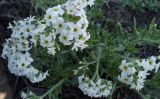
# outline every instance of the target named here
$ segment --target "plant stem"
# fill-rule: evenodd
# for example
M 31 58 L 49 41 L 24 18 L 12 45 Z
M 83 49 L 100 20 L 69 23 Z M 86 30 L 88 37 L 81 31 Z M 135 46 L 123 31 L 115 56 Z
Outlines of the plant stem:
M 116 84 L 117 84 L 116 82 L 113 86 L 112 91 L 111 89 L 111 93 L 109 99 L 112 99 L 113 93 L 116 88 Z
M 116 56 L 121 58 L 126 59 L 130 61 L 133 61 L 133 58 L 131 58 L 121 55 L 117 54 L 113 54 Z
M 144 95 L 140 92 L 136 90 L 134 90 L 142 99 L 146 99 Z
M 55 85 L 48 91 L 42 96 L 41 95 L 42 99 L 45 97 L 55 89 L 61 85 L 66 79 L 63 79 L 60 81 Z
M 139 38 L 132 41 L 133 42 L 135 43 L 140 42 L 146 42 L 155 43 L 159 44 L 160 41 L 156 40 L 158 41 L 155 40 L 143 38 L 144 39 Z
M 99 66 L 100 62 L 99 61 L 99 57 L 97 61 L 96 72 L 97 77 L 99 75 L 98 71 L 99 73 Z
M 96 68 L 95 75 L 94 73 L 93 79 L 95 79 L 95 77 L 101 78 L 99 76 L 99 67 L 100 61 L 100 57 L 102 50 L 103 49 L 99 48 L 98 51 L 97 63 Z

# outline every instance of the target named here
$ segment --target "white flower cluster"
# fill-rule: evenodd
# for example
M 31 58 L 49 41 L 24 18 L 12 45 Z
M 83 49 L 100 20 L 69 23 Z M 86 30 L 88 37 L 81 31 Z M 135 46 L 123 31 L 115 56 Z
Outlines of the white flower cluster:
M 121 71 L 121 75 L 118 76 L 118 78 L 120 81 L 129 85 L 131 85 L 130 89 L 131 87 L 131 89 L 135 89 L 139 91 L 140 90 L 144 87 L 144 84 L 147 76 L 151 74 L 149 73 L 154 70 L 155 70 L 155 74 L 157 72 L 160 66 L 160 62 L 158 63 L 156 62 L 157 58 L 153 56 L 152 56 L 148 59 L 136 60 L 133 62 L 127 63 L 126 60 L 123 60 L 120 66 L 121 67 L 119 67 L 122 72 Z
M 9 24 L 9 28 L 13 31 L 12 32 L 11 38 L 7 39 L 5 45 L 4 43 L 4 47 L 2 55 L 3 58 L 8 59 L 8 67 L 11 73 L 12 73 L 18 76 L 26 76 L 31 82 L 35 83 L 44 80 L 48 74 L 48 72 L 43 73 L 35 68 L 34 68 L 33 64 L 34 60 L 31 56 L 32 56 L 31 51 L 32 53 L 33 48 L 35 48 L 39 45 L 48 50 L 48 54 L 55 55 L 56 51 L 56 43 L 58 46 L 58 42 L 62 43 L 64 45 L 73 45 L 72 50 L 85 49 L 83 48 L 87 47 L 86 41 L 88 41 L 90 37 L 90 34 L 86 31 L 89 23 L 86 16 L 84 9 L 87 5 L 91 5 L 90 6 L 94 4 L 93 1 L 95 0 L 69 0 L 64 4 L 55 6 L 47 10 L 44 19 L 40 20 L 39 19 L 35 19 L 35 17 L 30 17 L 20 21 L 16 22 L 14 22 L 14 25 Z M 59 39 L 58 41 L 56 40 Z
M 19 76 L 26 76 L 30 81 L 34 83 L 37 82 L 41 81 L 46 78 L 46 77 L 48 74 L 48 72 L 44 73 L 34 68 L 32 65 L 33 60 L 30 53 L 29 52 L 33 46 L 33 39 L 36 34 L 40 32 L 44 31 L 44 27 L 41 23 L 41 25 L 36 25 L 34 24 L 36 20 L 33 16 L 22 21 L 16 22 L 14 22 L 15 26 L 10 25 L 9 28 L 11 28 L 12 32 L 11 38 L 7 39 L 3 49 L 2 57 L 6 59 L 7 57 L 8 59 L 8 67 L 11 73 L 12 73 Z
M 49 27 L 53 31 L 55 32 L 48 35 L 49 36 L 42 35 L 41 38 L 41 44 L 43 47 L 47 47 L 49 52 L 53 52 L 51 51 L 54 50 L 54 43 L 50 43 L 53 42 L 57 37 L 58 36 L 59 41 L 64 45 L 68 46 L 69 45 L 73 45 L 72 50 L 74 50 L 78 51 L 79 48 L 82 49 L 86 48 L 87 46 L 88 45 L 84 43 L 90 39 L 90 35 L 86 30 L 88 26 L 89 23 L 86 16 L 84 8 L 88 5 L 90 5 L 90 6 L 94 4 L 93 1 L 95 0 L 68 0 L 65 4 L 56 6 L 52 8 L 50 8 L 46 11 L 45 20 L 47 27 Z M 45 44 L 46 43 L 48 44 Z
M 108 97 L 110 95 L 112 88 L 112 83 L 110 81 L 104 82 L 103 83 L 102 79 L 99 79 L 99 80 L 95 82 L 94 80 L 90 79 L 89 78 L 84 76 L 83 74 L 82 76 L 80 76 L 78 77 L 79 87 L 84 94 L 89 96 L 92 97 Z

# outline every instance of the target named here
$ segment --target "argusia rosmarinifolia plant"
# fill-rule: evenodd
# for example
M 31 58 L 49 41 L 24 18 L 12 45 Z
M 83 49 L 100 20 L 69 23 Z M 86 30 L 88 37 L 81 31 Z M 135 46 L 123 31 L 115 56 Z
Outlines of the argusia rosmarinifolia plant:
M 94 0 L 68 0 L 66 3 L 52 7 L 48 8 L 43 18 L 29 17 L 23 20 L 12 22 L 15 24 L 9 24 L 9 28 L 12 30 L 12 34 L 10 38 L 6 40 L 3 51 L 2 56 L 3 58 L 8 59 L 8 67 L 10 72 L 18 76 L 24 76 L 29 79 L 33 83 L 37 83 L 47 78 L 45 77 L 51 76 L 47 70 L 45 71 L 36 63 L 34 63 L 37 57 L 37 53 L 42 50 L 37 49 L 43 49 L 44 52 L 50 56 L 56 56 L 58 52 L 66 50 L 61 48 L 66 48 L 70 50 L 78 52 L 83 50 L 88 47 L 87 41 L 90 39 L 90 33 L 86 31 L 89 25 L 86 14 L 85 7 L 94 5 Z M 117 82 L 102 78 L 99 74 L 101 70 L 100 66 L 102 65 L 100 61 L 101 61 L 103 52 L 103 44 L 97 47 L 95 52 L 96 56 L 95 61 L 87 63 L 86 62 L 84 66 L 80 66 L 78 69 L 74 70 L 74 74 L 73 76 L 77 77 L 78 81 L 78 86 L 81 91 L 86 95 L 93 97 L 111 97 Z M 150 72 L 155 71 L 157 74 L 160 64 L 157 60 L 158 60 L 156 56 L 152 56 L 148 59 L 137 59 L 129 60 L 123 59 L 119 67 L 121 73 L 116 77 L 117 81 L 130 85 L 130 88 L 135 90 L 140 91 L 144 86 L 145 81 Z M 47 96 L 53 99 L 54 95 L 50 93 L 63 84 L 68 77 L 62 79 L 43 95 L 42 96 L 38 96 L 31 91 L 27 92 L 28 93 L 22 92 L 21 94 L 22 98 L 27 99 L 42 99 Z M 87 70 L 90 65 L 95 65 L 95 71 L 92 77 L 88 76 Z M 79 74 L 80 70 L 85 71 Z M 54 61 L 53 59 L 48 61 Z M 94 45 L 90 44 L 93 46 L 98 46 Z

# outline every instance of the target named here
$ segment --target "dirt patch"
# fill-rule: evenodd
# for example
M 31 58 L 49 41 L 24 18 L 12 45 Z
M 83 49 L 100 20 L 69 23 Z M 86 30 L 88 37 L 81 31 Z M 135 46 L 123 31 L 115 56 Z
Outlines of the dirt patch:
M 1 74 L 0 79 L 0 99 L 13 99 L 12 96 L 12 92 L 11 88 L 9 84 L 8 77 L 4 71 L 5 71 L 3 67 L 0 65 L 0 76 Z

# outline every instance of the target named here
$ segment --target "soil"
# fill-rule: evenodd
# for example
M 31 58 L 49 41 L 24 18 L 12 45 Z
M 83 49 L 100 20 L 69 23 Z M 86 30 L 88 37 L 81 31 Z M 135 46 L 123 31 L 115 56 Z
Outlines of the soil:
M 2 65 L 0 65 L 0 76 L 1 74 L 0 79 L 0 99 L 12 99 L 12 90 L 10 86 L 8 77 L 5 72 L 4 67 L 3 69 Z
M 115 23 L 120 22 L 124 28 L 130 32 L 132 31 L 132 29 L 134 22 L 134 17 L 136 20 L 137 26 L 143 27 L 144 26 L 149 26 L 149 25 L 154 18 L 156 19 L 157 27 L 160 28 L 160 14 L 156 12 L 147 11 L 143 12 L 141 12 L 136 10 L 130 9 L 132 8 L 122 6 L 122 4 L 120 4 L 118 0 L 109 0 L 111 1 L 107 4 L 104 4 L 102 8 L 105 13 L 106 20 L 104 20 L 108 23 Z M 114 28 L 110 27 L 107 29 L 111 29 L 108 31 L 113 32 L 114 32 Z
M 122 7 L 117 1 L 118 0 L 110 0 L 109 5 L 109 9 L 107 5 L 103 5 L 103 7 L 102 9 L 104 10 L 106 19 L 105 22 L 118 22 L 122 23 L 122 26 L 128 31 L 132 31 L 133 22 L 135 17 L 137 21 L 137 25 L 141 26 L 148 25 L 154 17 L 156 18 L 158 26 L 159 29 L 160 27 L 160 21 L 159 14 L 154 12 L 141 12 L 132 10 L 129 8 Z M 26 17 L 33 13 L 30 8 L 31 8 L 30 0 L 0 0 L 0 45 L 2 45 L 5 40 L 5 38 L 7 38 L 10 36 L 11 32 L 7 29 L 8 23 L 12 21 L 17 19 L 21 19 Z M 16 83 L 17 76 L 16 78 L 15 76 L 10 74 L 7 70 L 7 65 L 6 61 L 0 58 L 0 98 L 1 99 L 4 95 L 7 96 L 6 99 L 21 99 L 16 97 L 13 98 L 18 92 L 26 86 L 22 80 L 18 80 Z M 73 86 L 68 86 L 70 87 L 64 87 L 62 93 L 62 99 L 92 99 L 89 97 L 84 95 L 77 87 Z M 138 95 L 131 90 L 126 88 L 121 87 L 123 88 L 118 88 L 113 94 L 113 99 L 141 99 Z M 155 49 L 152 47 L 148 47 L 151 49 L 148 51 L 146 51 L 142 57 L 144 56 L 145 58 L 146 53 L 149 54 Z M 14 85 L 18 83 L 18 84 L 22 84 L 22 85 L 15 87 L 17 88 L 15 91 L 14 87 L 15 89 Z M 111 26 L 109 31 L 114 32 L 114 30 Z M 0 55 L 2 52 L 2 46 L 0 46 Z M 91 98 L 94 99 L 107 99 L 105 98 Z M 156 52 L 154 53 L 157 53 L 157 49 Z

